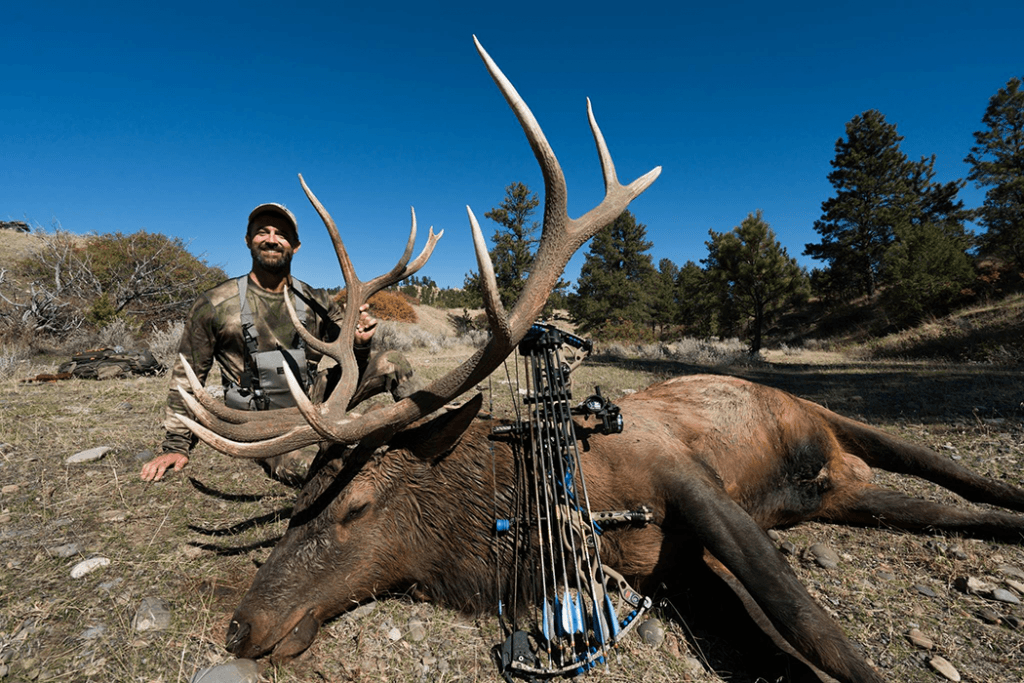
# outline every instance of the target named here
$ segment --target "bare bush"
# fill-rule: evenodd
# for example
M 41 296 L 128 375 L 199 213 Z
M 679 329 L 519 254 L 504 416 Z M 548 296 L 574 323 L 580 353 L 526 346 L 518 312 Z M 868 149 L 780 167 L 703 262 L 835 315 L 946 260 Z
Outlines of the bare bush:
M 426 349 L 432 353 L 460 346 L 481 347 L 486 343 L 488 332 L 479 330 L 470 330 L 458 335 L 429 332 L 417 326 L 385 321 L 379 324 L 373 339 L 374 348 L 378 350 L 398 350 L 404 352 L 408 352 L 414 349 Z
M 27 357 L 27 353 L 25 349 L 6 345 L 0 346 L 0 380 L 5 380 L 13 378 L 19 368 L 23 364 Z
M 601 343 L 598 350 L 600 355 L 618 359 L 671 360 L 706 367 L 745 367 L 762 362 L 760 356 L 750 354 L 746 345 L 736 338 L 725 340 L 699 339 L 687 337 L 671 343 L 633 343 L 612 341 Z
M 123 318 L 136 325 L 184 313 L 198 294 L 224 278 L 224 273 L 187 252 L 185 243 L 179 239 L 141 231 L 128 235 L 120 234 L 79 236 L 65 231 L 56 223 L 54 233 L 39 232 L 39 248 L 16 265 L 17 282 L 0 270 L 0 317 L 5 337 L 20 331 L 48 335 L 65 340 L 81 329 L 99 330 Z
M 162 328 L 155 325 L 148 338 L 148 347 L 153 356 L 166 368 L 172 368 L 176 359 L 184 326 L 184 321 L 167 322 Z

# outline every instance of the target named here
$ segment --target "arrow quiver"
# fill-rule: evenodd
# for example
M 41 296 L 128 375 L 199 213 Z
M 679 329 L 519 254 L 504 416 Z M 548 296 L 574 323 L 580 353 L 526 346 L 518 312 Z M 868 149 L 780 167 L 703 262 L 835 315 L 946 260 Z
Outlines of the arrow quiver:
M 524 420 L 494 429 L 495 436 L 510 439 L 515 455 L 516 483 L 509 517 L 495 521 L 498 541 L 510 545 L 512 575 L 499 604 L 499 618 L 508 638 L 495 649 L 499 667 L 506 681 L 578 675 L 606 662 L 609 651 L 651 606 L 651 600 L 634 591 L 620 574 L 602 563 L 600 551 L 602 528 L 617 524 L 645 524 L 651 520 L 650 510 L 591 512 L 572 415 L 594 416 L 600 422 L 597 431 L 614 434 L 622 432 L 623 423 L 619 408 L 600 395 L 600 389 L 573 408 L 569 375 L 591 353 L 593 343 L 547 325 L 535 324 L 518 348 L 527 365 L 528 387 L 523 402 Z

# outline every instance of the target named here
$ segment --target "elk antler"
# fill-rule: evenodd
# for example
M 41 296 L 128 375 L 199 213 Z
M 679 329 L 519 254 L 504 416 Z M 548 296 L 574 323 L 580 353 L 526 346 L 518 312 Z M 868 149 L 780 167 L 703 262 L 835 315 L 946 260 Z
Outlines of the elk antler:
M 304 395 L 296 379 L 284 368 L 298 408 L 274 411 L 272 420 L 265 413 L 230 410 L 205 393 L 190 368 L 187 375 L 196 397 L 178 388 L 197 421 L 178 415 L 185 425 L 212 447 L 235 457 L 264 458 L 320 442 L 351 443 L 370 437 L 383 441 L 406 425 L 434 411 L 482 381 L 509 356 L 537 319 L 569 259 L 584 243 L 623 212 L 630 202 L 650 186 L 662 171 L 658 166 L 625 187 L 619 183 L 611 157 L 587 99 L 588 116 L 604 174 L 605 196 L 601 203 L 576 220 L 568 217 L 566 183 L 559 164 L 540 127 L 525 102 L 474 36 L 475 45 L 489 72 L 518 119 L 542 170 L 545 201 L 541 239 L 529 277 L 512 311 L 506 313 L 499 297 L 493 267 L 482 232 L 472 210 L 467 207 L 491 332 L 488 343 L 451 372 L 416 393 L 388 407 L 359 416 L 347 413 L 359 378 L 352 343 L 362 303 L 379 290 L 413 274 L 428 260 L 439 237 L 431 232 L 424 250 L 412 264 L 408 264 L 416 236 L 415 213 L 408 243 L 402 258 L 390 272 L 365 283 L 359 282 L 332 218 L 301 179 L 304 191 L 326 225 L 337 253 L 347 288 L 346 308 L 338 339 L 328 344 L 311 337 L 297 318 L 288 296 L 284 298 L 295 324 L 309 346 L 336 360 L 343 367 L 340 384 L 322 405 L 314 405 Z

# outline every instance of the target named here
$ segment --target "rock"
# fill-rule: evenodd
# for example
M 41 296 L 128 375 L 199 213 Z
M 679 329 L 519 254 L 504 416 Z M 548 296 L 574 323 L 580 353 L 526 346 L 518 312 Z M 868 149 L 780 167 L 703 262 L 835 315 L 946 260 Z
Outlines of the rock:
M 425 626 L 421 620 L 416 618 L 409 619 L 407 626 L 407 632 L 405 638 L 412 642 L 420 642 L 424 640 L 427 634 Z
M 776 529 L 769 529 L 766 533 L 769 538 L 774 542 L 778 543 L 781 539 L 781 536 Z
M 66 463 L 71 464 L 89 462 L 101 459 L 113 447 L 101 446 L 79 452 L 67 458 Z
M 58 546 L 51 547 L 46 549 L 47 553 L 54 557 L 63 558 L 67 558 L 80 554 L 80 547 L 78 543 L 71 542 Z
M 950 662 L 939 656 L 934 656 L 928 662 L 929 666 L 939 674 L 948 680 L 958 682 L 961 680 L 960 675 Z
M 152 450 L 146 449 L 141 451 L 135 455 L 135 459 L 139 461 L 144 462 L 148 461 L 156 457 Z
M 792 542 L 788 541 L 784 541 L 780 546 L 780 550 L 783 554 L 790 555 L 796 555 L 798 549 Z
M 127 511 L 123 510 L 110 510 L 102 512 L 99 516 L 101 521 L 106 522 L 118 522 L 127 520 L 128 515 Z
M 927 597 L 938 597 L 937 593 L 934 590 L 927 586 L 922 584 L 915 584 L 913 588 L 919 593 Z
M 1010 628 L 1016 630 L 1020 628 L 1024 622 L 1018 617 L 1014 615 L 1007 615 L 1003 620 L 1006 625 Z
M 1011 578 L 1004 579 L 1007 586 L 1011 588 L 1018 593 L 1024 594 L 1024 583 L 1018 580 Z
M 659 619 L 655 618 L 650 618 L 637 625 L 637 632 L 645 643 L 655 648 L 660 647 L 665 638 L 665 630 L 663 625 Z
M 237 659 L 230 662 L 203 669 L 199 671 L 190 679 L 190 683 L 257 683 L 259 679 L 257 663 L 253 660 L 245 659 Z
M 72 569 L 70 574 L 72 578 L 76 579 L 81 578 L 93 571 L 99 568 L 110 564 L 110 559 L 103 557 L 97 556 L 82 561 L 75 565 Z
M 833 550 L 823 543 L 816 543 L 810 547 L 808 551 L 813 559 L 820 567 L 828 569 L 834 569 L 838 567 L 839 563 L 839 557 Z
M 15 494 L 19 489 L 19 485 L 15 484 L 9 484 L 3 486 L 0 490 L 0 494 L 6 496 Z
M 1016 580 L 1024 582 L 1024 570 L 1012 565 L 1001 565 L 995 570 L 1000 574 L 1004 576 L 1016 579 Z
M 1015 605 L 1020 604 L 1020 599 L 1016 597 L 1013 593 L 1003 588 L 997 588 L 991 592 L 991 598 L 997 601 Z
M 343 615 L 343 618 L 347 620 L 357 620 L 370 614 L 376 609 L 377 604 L 374 600 L 359 606 Z
M 77 637 L 81 640 L 93 640 L 103 635 L 107 628 L 101 624 L 86 630 Z
M 388 633 L 388 639 L 392 641 L 392 642 L 396 642 L 401 639 L 402 635 L 400 630 L 396 627 L 392 627 Z
M 934 642 L 917 628 L 912 628 L 907 635 L 908 640 L 915 646 L 921 649 L 930 650 L 934 648 Z
M 984 595 L 989 593 L 995 588 L 990 584 L 985 582 L 975 577 L 957 577 L 954 581 L 954 586 L 962 592 L 975 595 Z
M 171 614 L 169 606 L 164 599 L 152 597 L 147 597 L 142 600 L 132 620 L 132 629 L 141 632 L 166 630 L 171 625 Z

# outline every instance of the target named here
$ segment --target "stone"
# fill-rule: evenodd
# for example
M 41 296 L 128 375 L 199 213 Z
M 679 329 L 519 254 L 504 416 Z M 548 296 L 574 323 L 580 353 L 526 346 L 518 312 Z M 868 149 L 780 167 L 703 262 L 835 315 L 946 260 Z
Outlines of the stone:
M 788 555 L 796 555 L 798 550 L 796 546 L 790 541 L 784 541 L 780 546 L 780 550 L 783 554 Z
M 89 462 L 99 460 L 113 448 L 105 446 L 101 446 L 79 452 L 67 458 L 66 463 L 71 464 Z
M 975 577 L 957 577 L 954 581 L 954 586 L 960 591 L 968 594 L 981 595 L 989 593 L 993 590 L 994 586 L 983 581 Z
M 259 678 L 257 661 L 246 659 L 237 659 L 229 662 L 200 670 L 190 679 L 190 683 L 258 683 Z
M 77 637 L 82 640 L 93 640 L 103 635 L 107 628 L 102 624 L 87 629 Z
M 372 601 L 361 605 L 350 611 L 345 613 L 342 618 L 348 620 L 358 620 L 372 613 L 376 609 L 377 603 Z
M 833 550 L 823 543 L 816 543 L 811 546 L 808 551 L 815 562 L 821 567 L 827 569 L 834 569 L 838 567 L 839 563 L 839 557 Z
M 930 650 L 934 648 L 934 642 L 917 628 L 912 628 L 907 635 L 908 640 L 919 649 Z
M 135 459 L 139 461 L 144 462 L 148 461 L 156 457 L 152 450 L 146 449 L 141 451 L 135 455 Z
M 1004 576 L 1016 579 L 1020 581 L 1024 582 L 1024 570 L 1012 565 L 1001 565 L 995 570 L 999 573 Z
M 961 681 L 961 677 L 959 673 L 951 663 L 938 655 L 929 659 L 928 663 L 930 667 L 943 677 L 955 683 Z
M 147 597 L 142 600 L 132 620 L 132 628 L 138 632 L 155 631 L 165 631 L 171 624 L 171 614 L 169 606 L 164 599 L 152 597 Z
M 920 594 L 929 597 L 938 597 L 937 593 L 934 590 L 927 586 L 922 584 L 915 584 L 913 588 Z
M 47 553 L 54 557 L 61 558 L 68 558 L 79 554 L 81 549 L 78 543 L 72 542 L 57 546 L 46 548 Z
M 9 484 L 3 486 L 0 490 L 0 494 L 5 496 L 10 495 L 17 493 L 19 489 L 19 485 L 15 484 Z
M 422 642 L 427 636 L 425 625 L 420 619 L 413 618 L 408 621 L 407 628 L 406 639 L 413 642 Z
M 637 632 L 646 644 L 656 648 L 661 646 L 665 638 L 665 630 L 663 625 L 659 619 L 655 618 L 648 618 L 637 626 Z
M 997 588 L 991 592 L 991 598 L 997 601 L 1015 605 L 1020 604 L 1020 599 L 1009 591 L 1003 588 Z
M 95 570 L 110 564 L 110 560 L 104 557 L 96 556 L 80 562 L 73 567 L 70 573 L 71 577 L 75 579 L 81 578 Z
M 401 639 L 402 635 L 401 631 L 396 627 L 392 627 L 388 633 L 388 639 L 392 641 L 392 642 L 396 642 Z

